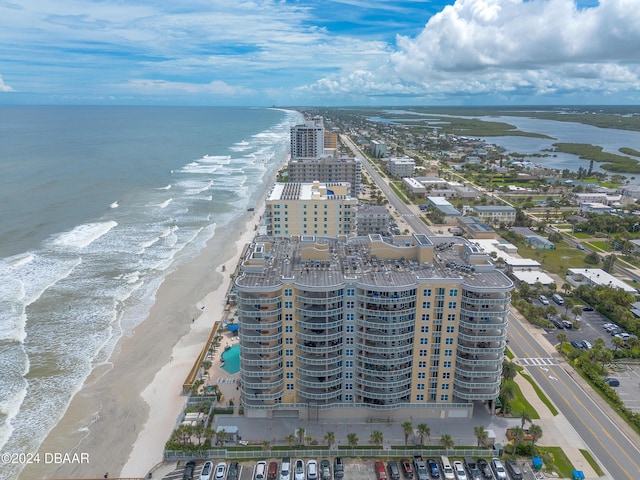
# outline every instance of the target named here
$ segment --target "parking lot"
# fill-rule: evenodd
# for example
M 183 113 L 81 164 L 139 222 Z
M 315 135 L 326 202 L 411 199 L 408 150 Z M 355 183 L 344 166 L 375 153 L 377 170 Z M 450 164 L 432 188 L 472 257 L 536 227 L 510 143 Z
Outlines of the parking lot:
M 344 458 L 344 480 L 382 480 L 376 474 L 374 467 L 376 459 L 354 458 Z M 257 461 L 251 462 L 241 462 L 239 480 L 255 480 L 255 468 Z M 520 461 L 518 464 L 523 474 L 523 480 L 541 480 L 545 478 L 541 473 L 537 473 L 533 471 L 530 463 Z M 170 473 L 163 477 L 164 480 L 178 480 L 182 479 L 184 467 L 180 466 Z M 198 461 L 195 471 L 194 480 L 199 480 L 202 467 L 205 461 Z M 280 474 L 281 458 L 275 459 L 264 459 L 268 464 L 275 461 L 278 465 L 278 473 L 275 480 L 280 480 Z M 485 480 L 495 480 L 495 475 L 490 477 L 481 477 Z M 400 480 L 408 480 L 405 476 L 401 474 Z M 290 480 L 295 480 L 293 471 L 290 476 Z M 333 460 L 331 457 L 329 460 L 333 470 Z M 508 480 L 514 480 L 507 472 Z M 296 460 L 291 458 L 292 467 Z M 451 462 L 459 459 L 451 457 Z M 305 464 L 309 459 L 303 457 Z M 387 479 L 391 480 L 387 470 Z M 418 480 L 414 472 L 414 480 Z M 441 473 L 439 478 L 444 478 Z M 330 480 L 335 480 L 332 475 Z M 214 465 L 219 462 L 213 461 Z M 471 480 L 468 474 L 467 479 Z M 490 462 L 490 458 L 485 459 Z M 215 480 L 212 475 L 211 480 Z M 321 458 L 316 460 L 320 462 Z

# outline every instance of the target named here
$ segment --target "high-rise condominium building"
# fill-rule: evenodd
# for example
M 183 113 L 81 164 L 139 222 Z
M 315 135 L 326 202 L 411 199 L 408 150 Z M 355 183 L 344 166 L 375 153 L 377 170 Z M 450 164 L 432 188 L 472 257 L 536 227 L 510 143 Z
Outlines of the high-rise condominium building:
M 322 117 L 315 117 L 311 120 L 305 121 L 304 123 L 292 126 L 290 130 L 291 159 L 304 158 L 316 158 L 322 155 L 324 150 L 324 129 Z
M 276 236 L 305 235 L 325 235 L 329 236 L 354 235 L 356 228 L 356 216 L 357 198 L 350 196 L 351 187 L 348 182 L 321 183 L 316 181 L 311 183 L 275 183 L 266 201 L 265 214 L 265 222 L 268 234 Z
M 308 420 L 362 418 L 389 419 L 471 417 L 474 401 L 486 402 L 491 409 L 499 393 L 512 283 L 501 271 L 495 269 L 489 257 L 478 246 L 459 237 L 429 237 L 417 234 L 390 238 L 374 235 L 338 239 L 318 236 L 282 237 L 257 237 L 248 250 L 234 279 L 238 305 L 241 364 L 241 391 L 245 415 L 252 417 L 290 416 Z

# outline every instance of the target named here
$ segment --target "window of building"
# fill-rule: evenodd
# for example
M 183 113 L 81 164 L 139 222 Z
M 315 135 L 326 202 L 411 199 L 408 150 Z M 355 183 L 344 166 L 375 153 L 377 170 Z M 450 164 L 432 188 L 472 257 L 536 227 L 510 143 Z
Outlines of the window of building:
M 345 372 L 345 378 L 348 379 L 352 379 L 353 377 L 353 372 Z
M 444 295 L 445 293 L 445 289 L 441 287 L 441 288 L 438 289 L 438 295 Z
M 286 349 L 285 354 L 287 356 L 293 356 L 293 349 Z
M 291 368 L 293 367 L 293 363 L 295 362 L 292 361 L 286 361 L 286 367 Z
M 452 350 L 450 349 L 445 349 L 444 354 L 445 357 L 451 357 L 452 355 Z
M 457 297 L 458 295 L 458 289 L 450 289 L 449 294 L 450 297 Z
M 449 333 L 454 333 L 455 330 L 455 326 L 447 326 L 446 328 L 446 332 Z
M 355 289 L 352 288 L 348 288 L 346 291 L 347 296 L 355 296 Z
M 346 349 L 345 354 L 347 356 L 353 356 L 354 354 L 354 350 L 352 349 Z
M 447 394 L 442 394 L 440 398 L 441 401 L 445 402 L 449 401 L 448 400 L 449 395 Z
M 430 297 L 432 293 L 432 290 L 430 289 L 424 289 L 423 292 L 423 296 L 428 297 Z
M 293 319 L 293 314 L 285 314 L 285 321 L 292 321 Z
M 348 390 L 352 390 L 353 388 L 353 384 L 351 383 L 346 383 L 345 385 L 345 389 Z
M 431 387 L 429 388 L 436 389 L 437 389 L 437 381 L 435 382 L 431 382 Z
M 424 390 L 425 388 L 425 384 L 423 383 L 418 383 L 417 386 L 417 390 Z
M 448 345 L 453 345 L 454 341 L 454 339 L 452 338 L 446 338 L 445 340 L 445 344 Z
M 426 338 L 420 338 L 420 343 L 421 345 L 425 345 L 428 344 L 428 339 Z
M 443 383 L 445 384 L 442 384 L 442 390 L 449 390 L 449 385 L 451 384 L 447 383 Z
M 419 356 L 424 357 L 426 357 L 428 354 L 426 349 L 420 349 L 419 352 Z
M 293 304 L 293 302 L 291 301 L 285 301 L 284 303 L 285 308 L 289 308 L 288 309 L 292 308 Z
M 352 401 L 353 399 L 353 395 L 351 394 L 345 394 L 344 399 L 345 397 L 345 401 Z
M 457 302 L 455 301 L 450 301 L 448 304 L 448 308 L 451 309 L 456 309 L 457 307 Z
M 424 361 L 419 361 L 418 363 L 418 367 L 421 368 L 426 368 L 427 365 L 425 364 L 428 362 Z
M 424 303 L 423 301 L 422 308 L 427 309 L 431 308 L 431 302 L 427 301 L 425 301 Z
M 440 349 L 439 347 L 435 347 L 433 350 L 433 354 L 435 355 L 439 355 L 440 353 Z
M 424 395 L 422 394 L 417 394 L 416 397 L 416 401 L 424 401 Z
M 349 321 L 353 321 L 355 317 L 356 316 L 352 313 L 347 313 L 346 316 L 346 320 Z
M 354 331 L 354 325 L 347 325 L 346 328 L 346 332 L 349 333 L 355 332 Z
M 291 338 L 286 338 L 285 340 L 285 344 L 290 345 L 294 344 L 293 343 L 293 339 Z
M 346 308 L 354 308 L 355 304 L 355 302 L 353 301 L 347 301 L 346 304 Z
M 429 326 L 421 326 L 421 333 L 428 333 L 429 331 Z
M 445 379 L 449 379 L 450 377 L 450 372 L 443 372 L 442 378 Z
M 426 313 L 424 315 L 423 313 L 421 317 L 422 321 L 429 321 L 430 319 L 430 314 Z
M 449 321 L 455 321 L 456 319 L 456 314 L 448 314 L 447 319 Z
M 450 368 L 451 366 L 451 361 L 444 361 L 443 364 L 443 368 Z
M 349 360 L 345 361 L 345 367 L 350 368 L 354 367 L 353 366 L 353 361 Z
M 292 383 L 287 383 L 286 385 L 286 389 L 289 390 L 294 390 L 294 384 Z
M 426 375 L 426 373 L 424 372 L 418 372 L 418 379 L 425 379 Z
M 292 296 L 292 290 L 291 288 L 287 288 L 285 289 L 284 290 L 284 295 L 288 297 Z
M 287 372 L 286 374 L 286 378 L 289 379 L 293 379 L 294 377 L 294 376 L 293 372 Z
M 345 341 L 346 344 L 351 345 L 354 343 L 354 339 L 352 338 L 346 338 Z

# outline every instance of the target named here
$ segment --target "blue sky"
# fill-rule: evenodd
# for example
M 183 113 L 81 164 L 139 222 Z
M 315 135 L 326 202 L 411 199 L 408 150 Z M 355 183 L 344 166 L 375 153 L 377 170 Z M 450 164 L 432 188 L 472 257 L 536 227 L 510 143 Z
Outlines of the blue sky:
M 338 106 L 355 105 L 640 104 L 640 0 L 418 0 L 396 1 L 374 0 L 136 0 L 0 0 L 0 104 L 117 104 Z

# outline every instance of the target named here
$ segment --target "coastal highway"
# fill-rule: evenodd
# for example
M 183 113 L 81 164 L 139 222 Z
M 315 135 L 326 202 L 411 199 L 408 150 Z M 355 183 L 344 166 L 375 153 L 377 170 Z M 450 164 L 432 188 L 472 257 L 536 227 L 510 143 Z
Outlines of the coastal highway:
M 347 135 L 341 135 L 342 142 L 351 149 L 354 155 L 362 159 L 362 165 L 369 176 L 387 199 L 392 208 L 399 214 L 415 233 L 419 233 L 426 234 L 430 236 L 434 236 L 433 232 L 423 222 L 396 194 L 382 176 L 380 176 L 370 163 L 364 154 L 351 140 Z
M 572 375 L 578 375 L 557 356 L 552 365 L 526 366 L 529 373 L 567 419 L 604 467 L 613 480 L 638 480 L 640 473 L 640 445 L 636 438 L 632 439 L 626 436 L 601 408 L 593 401 L 574 379 Z M 510 314 L 509 333 L 509 348 L 519 359 L 530 358 L 548 358 L 549 354 L 528 331 L 518 318 Z M 617 415 L 611 411 L 610 415 Z

